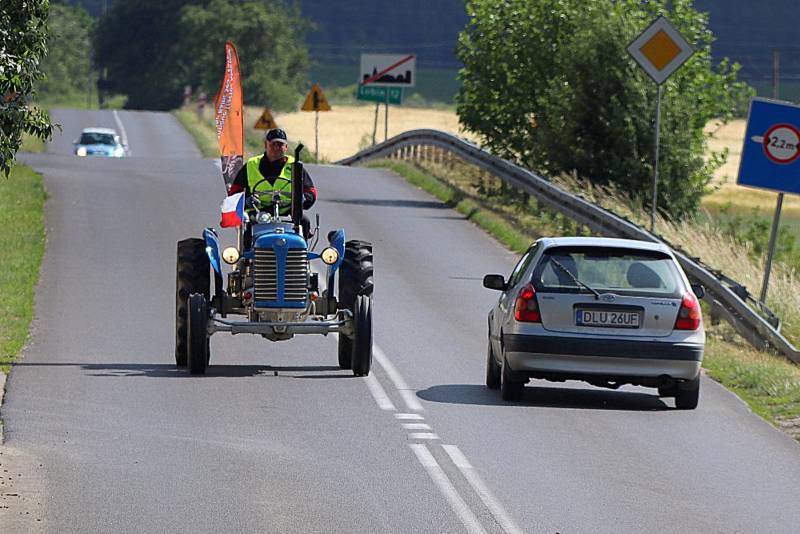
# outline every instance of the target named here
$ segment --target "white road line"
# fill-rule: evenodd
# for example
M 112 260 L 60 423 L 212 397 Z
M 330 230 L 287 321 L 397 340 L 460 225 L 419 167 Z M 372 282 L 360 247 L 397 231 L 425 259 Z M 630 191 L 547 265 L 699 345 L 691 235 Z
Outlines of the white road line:
M 383 351 L 377 345 L 373 345 L 373 355 L 377 361 L 385 371 L 403 399 L 410 411 L 424 411 L 424 409 L 412 390 L 408 386 L 402 376 L 394 366 Z
M 373 373 L 363 378 L 365 381 L 370 392 L 378 405 L 380 409 L 388 411 L 396 411 L 396 407 L 389 398 L 377 379 Z
M 409 445 L 417 457 L 418 460 L 426 470 L 431 478 L 438 487 L 440 491 L 447 500 L 453 510 L 469 532 L 477 534 L 486 534 L 475 515 L 461 497 L 436 460 L 424 444 L 411 444 Z
M 424 420 L 424 417 L 422 415 L 418 414 L 402 413 L 398 413 L 400 414 L 395 414 L 395 418 L 401 420 Z
M 423 423 L 406 423 L 402 424 L 403 428 L 409 430 L 431 430 L 431 429 L 430 425 Z
M 514 522 L 504 508 L 488 489 L 476 471 L 456 445 L 441 445 L 445 450 L 453 462 L 465 477 L 469 483 L 495 518 L 503 530 L 508 534 L 522 534 L 522 530 Z
M 113 110 L 113 115 L 118 128 L 120 132 L 122 143 L 128 147 L 128 140 L 126 131 L 124 126 L 118 114 L 117 110 Z
M 409 439 L 424 440 L 436 440 L 440 439 L 438 435 L 434 433 L 430 432 L 419 432 L 415 433 L 409 433 L 408 436 Z

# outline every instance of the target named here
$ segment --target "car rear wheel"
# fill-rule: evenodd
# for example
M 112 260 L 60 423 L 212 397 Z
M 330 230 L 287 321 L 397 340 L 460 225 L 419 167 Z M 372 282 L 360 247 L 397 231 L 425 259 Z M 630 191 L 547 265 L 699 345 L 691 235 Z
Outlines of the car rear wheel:
M 658 387 L 658 392 L 660 397 L 675 397 L 677 392 L 677 384 L 673 382 L 669 384 Z
M 512 401 L 520 400 L 524 389 L 525 381 L 518 378 L 509 366 L 507 361 L 504 357 L 501 372 L 501 385 L 500 383 L 501 396 L 503 400 Z
M 699 403 L 700 376 L 688 382 L 678 384 L 675 394 L 675 404 L 677 409 L 695 409 Z
M 497 390 L 501 385 L 501 367 L 497 363 L 494 357 L 491 341 L 489 339 L 487 351 L 486 372 L 486 386 L 490 389 Z

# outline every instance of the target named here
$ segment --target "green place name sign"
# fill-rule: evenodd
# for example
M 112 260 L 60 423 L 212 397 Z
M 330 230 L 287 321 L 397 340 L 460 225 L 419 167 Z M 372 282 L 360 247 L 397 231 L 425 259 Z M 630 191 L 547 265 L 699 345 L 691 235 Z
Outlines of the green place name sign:
M 360 85 L 359 83 L 356 97 L 358 100 L 380 102 L 387 102 L 387 94 L 388 96 L 388 104 L 401 104 L 402 100 L 402 88 L 398 87 L 383 87 L 368 85 Z

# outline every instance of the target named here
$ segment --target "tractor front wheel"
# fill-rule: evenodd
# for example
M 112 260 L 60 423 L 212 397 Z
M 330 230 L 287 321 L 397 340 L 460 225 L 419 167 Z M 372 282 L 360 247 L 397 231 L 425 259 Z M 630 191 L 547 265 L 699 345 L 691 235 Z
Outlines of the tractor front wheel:
M 175 325 L 176 333 L 175 358 L 177 367 L 183 367 L 187 366 L 188 326 L 188 299 L 191 294 L 198 293 L 208 298 L 210 293 L 210 264 L 205 249 L 204 239 L 190 238 L 177 242 L 176 305 L 176 321 Z
M 365 376 L 369 375 L 372 361 L 372 298 L 365 295 L 357 295 L 354 319 L 354 338 L 352 342 L 352 362 L 351 366 L 355 376 Z
M 188 362 L 189 372 L 194 375 L 203 375 L 206 371 L 210 356 L 210 337 L 208 333 L 208 310 L 206 298 L 201 294 L 195 293 L 189 296 L 188 303 Z

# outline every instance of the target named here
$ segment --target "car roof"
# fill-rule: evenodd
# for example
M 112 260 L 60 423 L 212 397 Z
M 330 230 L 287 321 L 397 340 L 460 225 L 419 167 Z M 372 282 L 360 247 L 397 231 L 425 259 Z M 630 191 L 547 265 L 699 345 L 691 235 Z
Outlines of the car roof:
M 99 133 L 117 135 L 117 132 L 113 129 L 109 128 L 97 127 L 91 127 L 82 129 L 82 133 Z
M 658 251 L 671 254 L 671 249 L 663 243 L 638 240 L 600 237 L 546 237 L 539 240 L 546 249 L 559 246 L 576 246 L 617 248 L 634 249 L 648 251 Z

